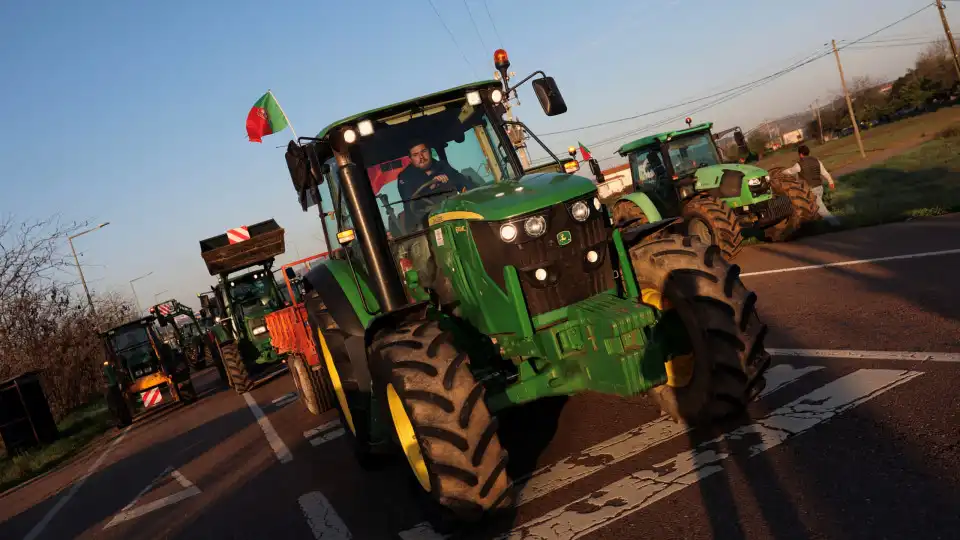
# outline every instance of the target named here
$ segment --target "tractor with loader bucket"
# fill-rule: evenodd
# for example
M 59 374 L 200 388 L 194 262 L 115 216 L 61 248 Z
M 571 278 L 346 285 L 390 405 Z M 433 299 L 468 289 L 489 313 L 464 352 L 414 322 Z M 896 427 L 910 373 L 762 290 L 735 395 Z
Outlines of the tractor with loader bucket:
M 498 432 L 497 413 L 545 397 L 597 392 L 631 398 L 645 394 L 676 421 L 703 425 L 742 411 L 762 388 L 769 357 L 763 346 L 765 327 L 755 309 L 756 297 L 739 279 L 739 269 L 724 259 L 717 248 L 673 231 L 679 220 L 666 219 L 615 229 L 591 179 L 565 173 L 561 160 L 545 147 L 558 169 L 527 175 L 505 128 L 519 124 L 505 119 L 504 97 L 529 79 L 545 115 L 554 116 L 568 109 L 553 78 L 539 71 L 511 87 L 506 80 L 507 54 L 499 49 L 494 60 L 504 79 L 472 83 L 359 113 L 330 124 L 314 137 L 301 137 L 287 145 L 286 162 L 303 211 L 317 205 L 330 245 L 343 248 L 305 274 L 306 308 L 312 338 L 323 362 L 322 375 L 334 392 L 341 422 L 361 464 L 380 454 L 403 454 L 421 491 L 448 516 L 469 521 L 511 504 L 515 492 Z M 372 184 L 368 167 L 408 156 L 412 161 L 388 184 Z
M 174 344 L 185 356 L 190 367 L 195 370 L 199 370 L 216 362 L 213 344 L 209 342 L 208 334 L 201 326 L 193 310 L 174 299 L 171 299 L 157 304 L 149 308 L 149 313 L 155 316 L 158 324 L 162 329 L 168 329 L 172 335 Z
M 706 243 L 717 245 L 728 259 L 734 258 L 741 250 L 745 229 L 760 233 L 769 241 L 779 242 L 791 239 L 804 223 L 818 218 L 816 198 L 810 189 L 801 181 L 789 175 L 781 174 L 779 168 L 768 171 L 745 163 L 746 159 L 732 159 L 726 164 L 711 132 L 712 122 L 692 126 L 692 119 L 687 118 L 688 128 L 648 136 L 623 145 L 616 151 L 629 161 L 633 192 L 610 202 L 615 226 L 621 228 L 632 223 L 650 223 L 665 217 L 682 216 L 686 234 L 697 237 Z M 741 132 L 735 129 L 733 133 L 742 155 L 750 156 Z
M 156 319 L 152 314 L 117 326 L 100 333 L 106 354 L 103 371 L 107 385 L 105 391 L 108 407 L 118 427 L 124 427 L 131 424 L 135 418 L 158 406 L 176 402 L 191 403 L 197 400 L 197 394 L 190 378 L 190 369 L 182 352 L 163 343 L 154 323 Z
M 210 295 L 200 295 L 205 314 L 216 313 L 215 324 L 212 328 L 215 344 L 227 378 L 226 382 L 239 393 L 250 391 L 257 377 L 270 373 L 283 363 L 284 356 L 277 353 L 271 344 L 271 337 L 265 322 L 266 315 L 284 307 L 284 301 L 271 269 L 275 258 L 284 252 L 284 230 L 273 219 L 230 230 L 226 233 L 200 241 L 201 255 L 211 276 L 216 276 L 217 284 L 211 288 Z

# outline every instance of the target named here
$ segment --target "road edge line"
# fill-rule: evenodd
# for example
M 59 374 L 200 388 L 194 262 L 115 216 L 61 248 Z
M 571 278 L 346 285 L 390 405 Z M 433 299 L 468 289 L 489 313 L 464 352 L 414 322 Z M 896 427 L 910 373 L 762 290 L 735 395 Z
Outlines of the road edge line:
M 771 270 L 741 273 L 739 277 L 746 277 L 775 274 L 802 271 L 826 268 L 847 266 L 889 261 L 900 260 L 938 256 L 960 254 L 960 249 L 952 249 L 938 251 L 883 257 L 821 264 L 777 269 Z
M 266 438 L 268 443 L 281 464 L 289 463 L 293 458 L 289 449 L 278 434 L 270 421 L 266 416 L 251 394 L 248 392 L 242 395 L 247 404 L 257 421 Z

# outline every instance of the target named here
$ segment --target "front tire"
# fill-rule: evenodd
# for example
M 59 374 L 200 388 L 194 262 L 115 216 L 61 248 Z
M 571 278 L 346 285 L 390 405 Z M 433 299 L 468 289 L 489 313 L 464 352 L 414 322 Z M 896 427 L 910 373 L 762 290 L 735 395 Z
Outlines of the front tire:
M 105 392 L 105 396 L 109 411 L 114 420 L 115 425 L 119 430 L 128 426 L 132 423 L 132 417 L 129 406 L 123 396 L 123 394 L 118 387 L 111 385 Z
M 220 346 L 222 362 L 231 385 L 236 390 L 239 395 L 248 392 L 253 386 L 253 381 L 240 354 L 238 345 L 235 340 L 233 343 L 224 344 Z
M 766 325 L 761 322 L 755 308 L 756 295 L 744 286 L 739 277 L 739 267 L 726 261 L 716 246 L 707 246 L 694 237 L 671 236 L 631 248 L 631 258 L 646 302 L 665 311 L 663 316 L 679 317 L 692 347 L 692 373 L 680 384 L 663 384 L 652 389 L 649 393 L 663 411 L 677 421 L 693 425 L 709 423 L 740 412 L 762 390 L 764 383 L 763 374 L 771 360 L 764 348 Z
M 293 354 L 289 356 L 287 361 L 290 373 L 294 380 L 300 400 L 310 413 L 318 415 L 322 412 L 318 398 L 317 392 L 310 376 L 310 368 L 301 356 L 296 354 Z
M 385 398 L 396 434 L 416 479 L 432 499 L 461 520 L 475 521 L 488 511 L 510 505 L 511 482 L 506 471 L 507 453 L 501 446 L 497 435 L 498 423 L 488 410 L 484 401 L 484 384 L 476 380 L 469 368 L 469 356 L 455 347 L 450 332 L 442 331 L 436 321 L 420 321 L 383 332 L 374 340 L 372 364 L 377 388 Z
M 686 234 L 697 237 L 705 244 L 716 244 L 726 259 L 731 260 L 737 256 L 742 249 L 743 235 L 738 221 L 732 209 L 720 200 L 709 196 L 699 196 L 685 204 L 681 213 L 687 227 Z

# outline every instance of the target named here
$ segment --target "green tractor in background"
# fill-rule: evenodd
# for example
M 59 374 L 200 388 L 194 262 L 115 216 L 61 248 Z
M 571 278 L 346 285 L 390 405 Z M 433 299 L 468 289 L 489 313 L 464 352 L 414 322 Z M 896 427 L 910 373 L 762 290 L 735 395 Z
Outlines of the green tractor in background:
M 744 163 L 754 157 L 746 147 L 742 133 L 735 129 L 734 135 L 743 158 L 724 161 L 711 130 L 712 122 L 691 126 L 692 121 L 688 118 L 688 129 L 651 135 L 623 145 L 616 152 L 628 158 L 634 191 L 612 202 L 612 214 L 616 226 L 622 227 L 634 222 L 653 222 L 664 216 L 683 216 L 686 234 L 700 238 L 703 242 L 717 245 L 728 259 L 734 258 L 741 249 L 745 230 L 758 231 L 769 241 L 779 242 L 789 240 L 805 222 L 818 219 L 816 197 L 805 184 L 792 176 L 779 173 L 779 169 L 769 171 Z
M 171 299 L 157 304 L 149 308 L 149 313 L 155 316 L 160 328 L 168 328 L 172 334 L 175 346 L 184 354 L 190 367 L 197 371 L 216 363 L 215 348 L 208 340 L 207 332 L 201 326 L 193 310 L 174 299 Z
M 727 263 L 717 248 L 674 232 L 676 218 L 615 229 L 592 180 L 564 173 L 564 163 L 545 147 L 555 162 L 555 171 L 526 174 L 505 127 L 519 123 L 504 120 L 506 84 L 485 80 L 357 114 L 329 125 L 315 137 L 290 141 L 285 158 L 303 211 L 316 204 L 325 228 L 330 248 L 344 247 L 306 273 L 305 284 L 309 325 L 324 364 L 323 375 L 336 395 L 341 421 L 361 461 L 378 454 L 402 452 L 422 490 L 457 518 L 470 520 L 511 504 L 514 491 L 498 434 L 497 412 L 549 396 L 566 396 L 590 391 L 629 397 L 648 393 L 663 411 L 680 422 L 707 423 L 740 412 L 762 390 L 769 357 L 763 346 L 765 328 L 755 309 L 756 296 L 740 282 L 738 268 Z M 531 85 L 548 117 L 567 111 L 555 80 L 538 71 Z M 506 75 L 506 55 L 498 52 L 497 67 Z
M 286 306 L 284 299 L 271 269 L 276 256 L 284 252 L 284 231 L 273 219 L 234 229 L 226 233 L 200 241 L 201 254 L 211 276 L 217 276 L 218 283 L 212 287 L 209 295 L 200 295 L 204 319 L 216 312 L 212 331 L 216 348 L 223 365 L 228 384 L 239 393 L 249 392 L 258 376 L 264 375 L 283 365 L 284 355 L 279 355 L 271 345 L 270 334 L 265 321 L 265 316 Z

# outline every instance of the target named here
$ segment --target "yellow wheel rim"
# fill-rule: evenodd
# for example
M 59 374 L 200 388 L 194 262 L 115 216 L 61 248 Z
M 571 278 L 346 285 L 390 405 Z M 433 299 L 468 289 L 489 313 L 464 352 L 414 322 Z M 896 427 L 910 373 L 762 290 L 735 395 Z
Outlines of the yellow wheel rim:
M 330 352 L 325 340 L 320 330 L 317 330 L 320 346 L 326 369 L 342 412 L 350 430 L 355 436 L 356 430 L 341 381 Z
M 673 357 L 665 363 L 667 378 L 667 385 L 675 388 L 684 387 L 688 385 L 693 376 L 695 363 L 693 354 L 688 354 Z
M 671 307 L 668 301 L 666 301 L 658 290 L 651 288 L 645 288 L 641 290 L 641 301 L 645 304 L 653 307 L 661 311 L 665 311 Z
M 430 492 L 431 490 L 429 475 L 413 426 L 402 401 L 392 384 L 388 384 L 386 389 L 389 409 L 403 451 L 418 481 L 425 491 Z

